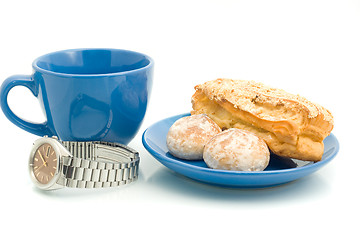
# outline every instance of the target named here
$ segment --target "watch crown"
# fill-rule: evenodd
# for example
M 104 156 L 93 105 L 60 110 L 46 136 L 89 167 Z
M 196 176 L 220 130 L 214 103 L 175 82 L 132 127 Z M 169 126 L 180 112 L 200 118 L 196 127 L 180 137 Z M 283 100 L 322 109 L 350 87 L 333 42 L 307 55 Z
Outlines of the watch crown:
M 58 140 L 58 137 L 56 136 L 52 136 L 52 138 Z

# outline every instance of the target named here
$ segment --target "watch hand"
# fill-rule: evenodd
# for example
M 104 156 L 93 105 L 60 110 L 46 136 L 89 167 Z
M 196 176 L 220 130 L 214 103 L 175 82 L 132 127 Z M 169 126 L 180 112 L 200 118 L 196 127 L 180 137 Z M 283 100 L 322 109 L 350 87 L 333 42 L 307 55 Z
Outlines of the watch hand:
M 46 166 L 44 164 L 42 165 L 35 170 L 34 169 L 34 173 L 35 173 L 40 170 L 43 166 Z
M 38 152 L 42 161 L 43 161 L 43 165 L 47 166 L 47 163 L 44 159 L 42 155 L 38 149 Z

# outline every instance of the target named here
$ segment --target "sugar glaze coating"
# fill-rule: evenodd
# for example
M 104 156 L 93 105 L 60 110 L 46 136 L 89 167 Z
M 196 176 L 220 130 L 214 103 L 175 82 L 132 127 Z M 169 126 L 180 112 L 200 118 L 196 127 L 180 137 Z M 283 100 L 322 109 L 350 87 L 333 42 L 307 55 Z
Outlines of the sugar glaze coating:
M 206 144 L 203 155 L 203 158 L 208 167 L 215 169 L 243 171 L 262 171 L 268 166 L 270 158 L 270 152 L 265 142 L 250 132 L 234 128 L 230 128 L 217 135 Z
M 221 132 L 221 130 L 219 126 L 205 114 L 201 114 L 184 117 L 177 120 L 170 128 L 167 135 L 167 145 L 170 153 L 174 156 L 183 159 L 189 160 L 193 160 L 202 159 L 204 146 L 209 140 L 217 134 Z

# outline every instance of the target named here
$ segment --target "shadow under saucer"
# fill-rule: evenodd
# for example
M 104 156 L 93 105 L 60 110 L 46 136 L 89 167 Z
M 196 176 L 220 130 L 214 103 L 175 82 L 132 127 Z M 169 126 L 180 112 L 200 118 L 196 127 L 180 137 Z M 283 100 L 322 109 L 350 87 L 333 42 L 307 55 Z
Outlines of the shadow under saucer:
M 272 187 L 258 188 L 232 188 L 207 184 L 192 179 L 161 166 L 151 177 L 147 178 L 147 183 L 163 191 L 176 195 L 186 196 L 203 200 L 205 199 L 217 201 L 240 202 L 255 202 L 287 201 L 311 198 L 324 194 L 330 190 L 330 186 L 323 180 L 319 174 L 315 174 L 287 183 Z

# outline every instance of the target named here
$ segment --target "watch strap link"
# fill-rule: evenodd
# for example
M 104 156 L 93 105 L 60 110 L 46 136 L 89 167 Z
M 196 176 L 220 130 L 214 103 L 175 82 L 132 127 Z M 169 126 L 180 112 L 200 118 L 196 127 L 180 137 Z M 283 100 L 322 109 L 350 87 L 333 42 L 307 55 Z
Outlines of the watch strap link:
M 95 188 L 112 187 L 127 184 L 137 179 L 138 178 L 139 156 L 137 152 L 126 146 L 117 143 L 97 142 L 74 142 L 64 141 L 62 143 L 69 151 L 74 156 L 63 157 L 63 167 L 62 171 L 64 176 L 62 184 L 65 186 L 75 188 Z

